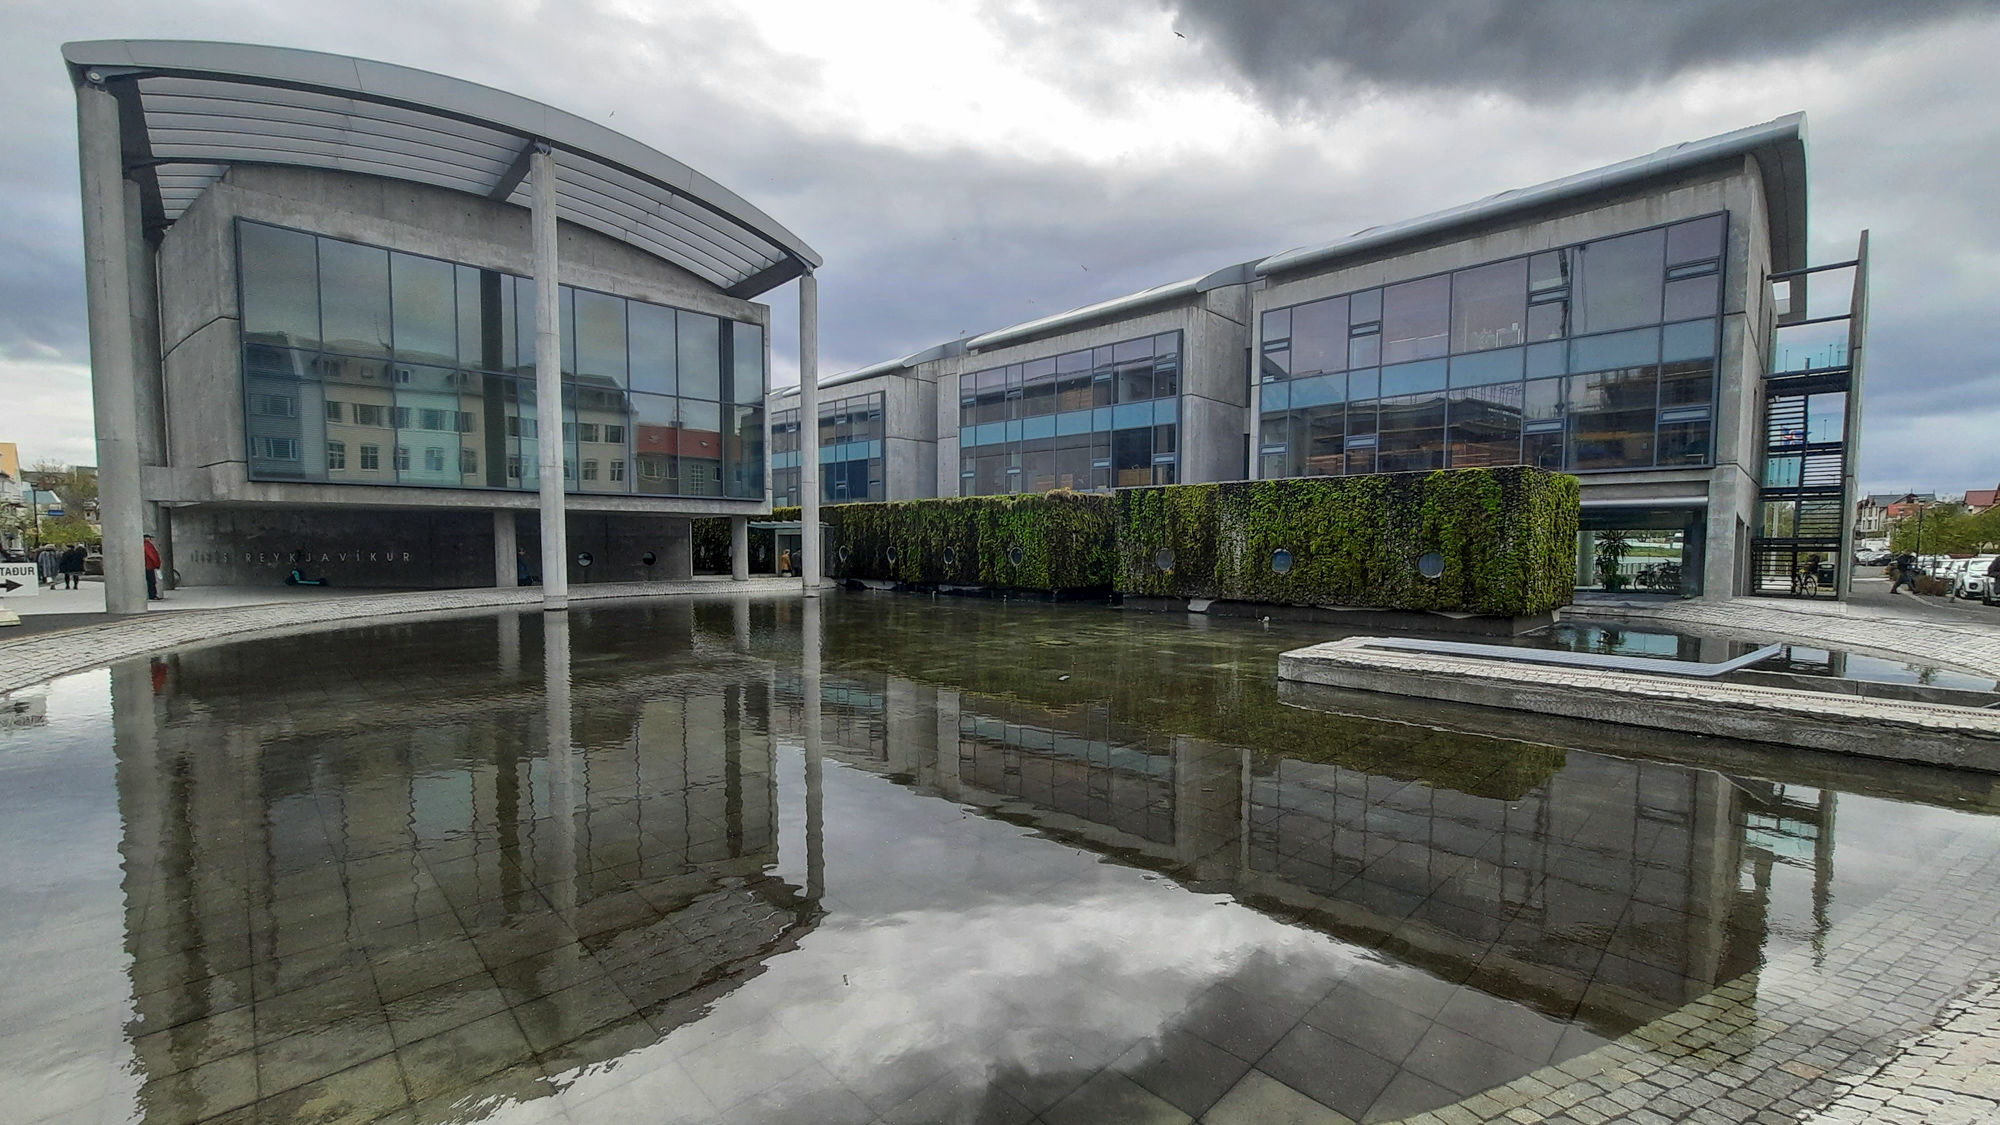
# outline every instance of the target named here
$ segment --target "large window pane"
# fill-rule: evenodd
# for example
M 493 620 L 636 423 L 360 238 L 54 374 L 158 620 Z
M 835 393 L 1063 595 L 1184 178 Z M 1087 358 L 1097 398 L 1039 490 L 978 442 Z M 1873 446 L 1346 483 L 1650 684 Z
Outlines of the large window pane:
M 240 242 L 243 332 L 244 341 L 310 349 L 319 347 L 320 338 L 317 255 L 314 236 L 243 221 L 238 226 Z
M 1347 367 L 1349 347 L 1348 298 L 1340 297 L 1301 306 L 1293 310 L 1292 331 L 1293 375 L 1303 375 L 1344 371 Z
M 1090 434 L 1086 433 L 1060 434 L 1055 438 L 1055 459 L 1056 487 L 1080 491 L 1090 488 Z
M 1669 227 L 1667 233 L 1666 264 L 1670 266 L 1718 258 L 1722 256 L 1726 216 L 1718 214 Z
M 460 437 L 458 431 L 458 399 L 455 394 L 399 389 L 395 396 L 394 420 L 399 428 L 395 430 L 394 443 L 402 452 L 395 459 L 397 480 L 402 483 L 438 486 L 461 484 Z
M 536 369 L 537 331 L 536 284 L 532 278 L 512 277 L 511 281 L 514 292 L 512 325 L 515 344 L 510 370 L 516 374 L 533 377 Z
M 1664 319 L 1671 321 L 1700 317 L 1713 317 L 1717 311 L 1720 279 L 1719 274 L 1712 273 L 1668 282 L 1665 287 Z
M 1385 397 L 1411 394 L 1444 389 L 1447 383 L 1447 365 L 1445 360 L 1432 360 L 1381 368 L 1381 394 Z
M 1148 427 L 1115 431 L 1112 436 L 1112 469 L 1116 488 L 1152 484 L 1152 428 Z
M 390 258 L 394 342 L 397 359 L 429 364 L 452 365 L 457 362 L 458 322 L 456 304 L 457 284 L 453 264 L 441 260 L 394 252 Z
M 1521 380 L 1524 369 L 1524 350 L 1519 348 L 1507 349 L 1454 357 L 1450 362 L 1450 385 L 1454 387 L 1474 386 Z
M 319 239 L 319 259 L 322 331 L 327 349 L 360 356 L 385 357 L 390 353 L 391 335 L 388 251 L 329 239 Z
M 1295 424 L 1304 446 L 1300 469 L 1306 476 L 1326 476 L 1341 475 L 1345 470 L 1345 440 L 1346 408 L 1342 404 L 1311 407 L 1295 415 Z
M 764 492 L 764 410 L 760 405 L 748 404 L 731 406 L 734 419 L 730 465 L 730 495 L 743 498 L 761 498 Z
M 630 386 L 634 390 L 658 394 L 672 394 L 678 391 L 674 310 L 637 301 L 628 303 L 629 361 Z
M 578 376 L 592 376 L 610 380 L 621 386 L 625 385 L 628 376 L 626 317 L 627 302 L 622 298 L 580 289 L 574 294 L 577 370 Z
M 1658 323 L 1661 318 L 1665 231 L 1656 229 L 1585 244 L 1578 252 L 1581 264 L 1573 288 L 1574 331 L 1582 335 Z
M 731 401 L 741 404 L 762 404 L 766 388 L 763 326 L 744 322 L 732 322 L 734 382 Z
M 1458 272 L 1452 276 L 1452 351 L 1456 353 L 1515 346 L 1525 341 L 1528 260 L 1516 259 Z
M 1597 371 L 1656 363 L 1659 357 L 1660 333 L 1655 328 L 1573 340 L 1570 349 L 1570 370 L 1577 372 Z
M 1380 405 L 1377 460 L 1378 470 L 1383 472 L 1424 471 L 1443 468 L 1445 464 L 1445 396 L 1441 391 L 1382 398 Z
M 1519 463 L 1522 414 L 1524 390 L 1520 383 L 1476 387 L 1452 393 L 1449 405 L 1449 465 L 1454 468 L 1510 465 Z
M 1058 413 L 1058 374 L 1049 364 L 1032 365 L 1032 370 L 1024 371 L 1022 411 L 1024 417 L 1036 417 Z M 1073 366 L 1070 377 L 1074 378 L 1088 367 L 1087 353 L 1079 353 L 1085 356 L 1084 362 Z
M 1652 365 L 1569 377 L 1567 414 L 1570 433 L 1569 465 L 1573 469 L 1594 469 L 1651 466 L 1654 462 L 1655 410 L 1658 393 L 1658 368 Z
M 458 353 L 460 365 L 495 372 L 506 370 L 512 364 L 511 309 L 513 294 L 512 279 L 498 272 L 460 265 L 455 267 L 457 299 Z
M 1383 292 L 1382 325 L 1382 362 L 1386 364 L 1442 356 L 1447 353 L 1451 279 L 1447 276 L 1438 276 L 1387 287 Z
M 636 393 L 633 397 L 633 452 L 635 463 L 633 491 L 646 494 L 672 495 L 680 492 L 678 465 L 680 433 L 676 400 L 670 397 Z
M 1668 362 L 1662 368 L 1660 403 L 1663 409 L 1679 406 L 1706 405 L 1712 401 L 1714 376 L 1714 363 L 1712 359 Z
M 677 315 L 678 339 L 678 390 L 682 399 L 720 400 L 719 340 L 720 322 L 716 317 L 681 310 Z

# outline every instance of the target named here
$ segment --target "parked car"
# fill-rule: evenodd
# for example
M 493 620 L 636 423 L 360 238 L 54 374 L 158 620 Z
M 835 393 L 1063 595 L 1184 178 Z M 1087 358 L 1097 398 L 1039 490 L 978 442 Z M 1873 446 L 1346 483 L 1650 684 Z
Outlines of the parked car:
M 1997 556 L 1979 556 L 1965 561 L 1957 570 L 1952 593 L 1954 598 L 1966 599 L 1975 598 L 1984 599 L 1992 582 L 1987 572 Z
M 89 575 L 102 575 L 104 561 L 101 547 L 93 546 L 89 548 L 84 561 L 84 574 Z

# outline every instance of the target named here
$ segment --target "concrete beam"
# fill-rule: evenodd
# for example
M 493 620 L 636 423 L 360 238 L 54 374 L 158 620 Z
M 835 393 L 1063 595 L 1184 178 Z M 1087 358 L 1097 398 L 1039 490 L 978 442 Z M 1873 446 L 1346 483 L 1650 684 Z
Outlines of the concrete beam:
M 85 80 L 77 86 L 80 184 L 93 399 L 99 481 L 99 514 L 103 535 L 106 610 L 114 614 L 135 614 L 146 610 L 137 389 L 133 343 L 131 255 L 127 245 L 126 196 L 117 99 L 102 87 Z

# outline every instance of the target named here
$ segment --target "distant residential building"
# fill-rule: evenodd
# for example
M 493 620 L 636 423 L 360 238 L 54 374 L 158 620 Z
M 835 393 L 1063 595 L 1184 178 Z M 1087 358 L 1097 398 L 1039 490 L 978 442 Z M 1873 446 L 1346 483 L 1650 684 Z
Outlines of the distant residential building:
M 22 478 L 19 454 L 17 444 L 12 442 L 0 442 L 0 475 L 19 482 Z
M 1978 514 L 2000 505 L 2000 486 L 1990 489 L 1968 490 L 1965 494 L 1963 503 L 1970 514 Z

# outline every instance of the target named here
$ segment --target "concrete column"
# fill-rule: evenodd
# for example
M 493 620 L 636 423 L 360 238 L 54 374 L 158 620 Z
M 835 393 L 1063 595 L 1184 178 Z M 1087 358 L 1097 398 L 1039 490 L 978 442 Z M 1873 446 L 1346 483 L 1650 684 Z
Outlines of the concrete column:
M 136 437 L 143 495 L 145 467 L 168 465 L 166 423 L 155 248 L 145 237 L 140 186 L 135 181 L 125 180 L 125 238 L 131 287 L 130 308 L 135 377 Z M 157 502 L 142 502 L 143 532 L 152 535 L 162 560 L 159 581 L 162 591 L 173 588 L 173 554 L 170 510 Z
M 536 369 L 542 592 L 542 607 L 552 612 L 567 608 L 568 571 L 560 361 L 561 357 L 559 305 L 557 202 L 554 155 L 544 144 L 531 155 L 532 215 L 536 293 Z
M 548 888 L 553 906 L 565 922 L 573 922 L 577 905 L 577 871 L 575 811 L 577 803 L 578 776 L 573 751 L 571 694 L 571 646 L 567 614 L 544 614 L 543 625 L 546 744 L 555 863 L 558 876 Z
M 132 325 L 132 286 L 118 106 L 111 93 L 87 81 L 77 87 L 80 177 L 87 300 L 99 485 L 99 513 L 103 536 L 106 610 L 115 614 L 141 613 L 146 609 L 137 401 Z
M 799 334 L 800 402 L 800 484 L 802 515 L 802 571 L 804 596 L 817 598 L 823 569 L 821 557 L 820 506 L 821 501 L 817 371 L 818 317 L 816 276 L 808 270 L 798 280 L 800 328 Z
M 494 585 L 498 588 L 513 588 L 519 585 L 517 528 L 515 513 L 510 509 L 494 511 L 493 515 L 495 580 Z
M 667 581 L 691 581 L 693 577 L 693 561 L 692 520 L 684 517 L 671 517 L 666 520 L 666 550 L 662 565 L 663 572 L 661 578 Z
M 802 601 L 802 640 L 803 744 L 806 799 L 805 821 L 806 827 L 807 899 L 818 902 L 824 893 L 823 777 L 821 656 L 821 602 L 815 597 L 808 597 Z M 807 593 L 813 594 L 812 579 L 808 577 Z
M 731 516 L 730 521 L 731 547 L 731 576 L 734 581 L 747 581 L 749 574 L 749 551 L 748 518 L 741 516 Z
M 1261 295 L 1254 287 L 1250 293 L 1250 305 L 1248 335 L 1250 348 L 1245 376 L 1248 382 L 1248 463 L 1246 467 L 1246 480 L 1261 480 L 1261 447 L 1263 434 L 1261 416 Z

